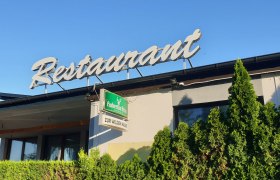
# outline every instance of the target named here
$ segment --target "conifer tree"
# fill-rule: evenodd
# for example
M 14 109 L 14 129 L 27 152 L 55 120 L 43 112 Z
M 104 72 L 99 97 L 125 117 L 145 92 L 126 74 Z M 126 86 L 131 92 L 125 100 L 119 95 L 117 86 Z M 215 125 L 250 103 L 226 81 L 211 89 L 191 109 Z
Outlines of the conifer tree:
M 99 158 L 97 162 L 96 167 L 92 175 L 92 179 L 96 179 L 101 180 L 107 179 L 109 180 L 116 179 L 117 173 L 117 167 L 116 163 L 111 157 L 109 154 L 105 154 Z
M 128 180 L 143 179 L 145 176 L 146 171 L 145 170 L 145 164 L 140 158 L 138 155 L 139 154 L 135 154 L 132 159 L 133 160 L 128 160 L 118 166 L 118 175 L 117 179 L 124 180 Z
M 226 144 L 228 129 L 226 125 L 222 122 L 219 109 L 218 108 L 213 108 L 208 116 L 208 119 L 206 123 L 206 146 L 208 150 L 208 167 L 211 171 L 213 176 L 219 179 L 223 178 L 226 172 L 227 168 L 227 159 L 225 153 Z
M 257 97 L 255 93 L 254 88 L 251 82 L 250 83 L 251 79 L 241 60 L 237 60 L 237 61 L 234 67 L 234 73 L 232 82 L 232 86 L 229 89 L 229 95 L 230 93 L 229 100 L 228 116 L 230 127 L 233 129 L 237 129 L 242 132 L 247 132 L 254 131 L 257 127 L 259 123 L 259 118 L 258 120 L 259 112 L 259 102 L 257 101 Z
M 190 145 L 195 148 L 193 149 L 195 161 L 194 159 L 194 177 L 203 179 L 207 177 L 209 179 L 221 179 L 225 176 L 227 169 L 227 160 L 225 152 L 226 146 L 226 142 L 228 129 L 226 125 L 222 121 L 219 108 L 215 108 L 211 110 L 211 111 L 206 122 L 200 121 L 196 122 L 192 128 L 193 141 L 193 145 Z
M 208 150 L 206 143 L 206 129 L 205 122 L 201 120 L 198 120 L 198 121 L 194 123 L 191 129 L 191 148 L 194 155 L 195 160 L 193 171 L 194 171 L 193 175 L 195 178 L 196 179 L 201 179 L 206 178 L 209 173 L 212 175 L 212 174 L 213 173 L 208 171 L 207 162 L 208 156 L 207 158 Z
M 230 96 L 229 97 L 228 119 L 229 131 L 230 131 L 229 138 L 228 150 L 229 166 L 231 170 L 229 171 L 228 178 L 243 178 L 255 176 L 254 173 L 256 173 L 253 169 L 254 165 L 256 165 L 255 161 L 254 152 L 255 152 L 254 139 L 257 135 L 258 129 L 260 122 L 258 118 L 259 116 L 259 110 L 260 106 L 255 93 L 253 86 L 250 81 L 251 79 L 241 60 L 237 60 L 236 65 L 235 63 L 232 85 L 229 89 Z
M 260 116 L 261 123 L 259 126 L 258 135 L 256 139 L 255 138 L 256 146 L 256 156 L 258 157 L 259 163 L 263 168 L 263 174 L 265 174 L 267 178 L 272 179 L 276 176 L 277 172 L 280 168 L 279 164 L 280 162 L 280 157 L 279 151 L 280 147 L 280 143 L 279 128 L 277 127 L 277 123 L 279 120 L 278 112 L 275 106 L 272 102 L 270 102 L 265 105 L 261 107 Z
M 190 129 L 187 123 L 183 122 L 180 122 L 177 128 L 174 133 L 173 143 L 172 148 L 173 149 L 172 154 L 172 162 L 176 171 L 178 178 L 183 179 L 193 179 L 193 171 L 192 173 L 193 166 L 196 162 L 194 160 L 194 156 L 191 151 L 189 146 L 190 136 Z
M 148 179 L 176 179 L 176 175 L 173 164 L 171 163 L 172 149 L 172 143 L 173 141 L 171 132 L 168 127 L 165 127 L 165 128 L 157 133 L 154 138 L 154 142 L 151 149 L 150 155 L 148 159 L 149 170 Z

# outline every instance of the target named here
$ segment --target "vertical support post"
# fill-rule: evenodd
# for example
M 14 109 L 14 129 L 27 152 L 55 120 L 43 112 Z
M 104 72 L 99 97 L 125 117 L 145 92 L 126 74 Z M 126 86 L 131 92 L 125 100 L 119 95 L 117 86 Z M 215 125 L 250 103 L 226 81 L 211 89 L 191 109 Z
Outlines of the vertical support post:
M 127 79 L 130 79 L 130 76 L 129 69 L 127 69 Z
M 44 93 L 47 94 L 48 93 L 47 88 L 47 84 L 43 85 L 45 86 Z
M 37 155 L 36 159 L 38 160 L 42 160 L 43 159 L 44 149 L 44 139 L 43 135 L 38 135 L 37 140 Z
M 183 59 L 183 69 L 186 70 L 187 68 L 187 64 L 186 59 Z
M 80 134 L 80 149 L 85 149 L 83 150 L 87 151 L 86 147 L 87 141 L 87 129 L 86 128 L 82 128 Z
M 8 156 L 7 158 L 8 148 L 8 139 L 6 138 L 1 138 L 0 153 L 0 160 L 5 160 L 9 158 Z
M 90 83 L 89 78 L 87 75 L 87 85 L 88 87 Z

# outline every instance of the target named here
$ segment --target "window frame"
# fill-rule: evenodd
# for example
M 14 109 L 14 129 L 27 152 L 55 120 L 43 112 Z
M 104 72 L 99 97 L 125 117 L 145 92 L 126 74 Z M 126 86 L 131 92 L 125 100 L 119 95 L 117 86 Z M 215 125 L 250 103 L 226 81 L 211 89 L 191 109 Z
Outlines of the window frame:
M 220 101 L 216 101 L 200 103 L 193 104 L 189 104 L 183 105 L 173 106 L 174 120 L 174 130 L 177 129 L 177 128 L 179 124 L 179 115 L 178 117 L 179 110 L 189 109 L 193 108 L 197 108 L 210 107 L 210 106 L 214 107 L 228 105 L 228 100 L 222 100 Z M 264 104 L 264 100 L 263 96 L 258 96 L 257 99 L 261 104 Z
M 80 138 L 81 136 L 81 132 L 74 132 L 76 133 L 62 134 L 52 135 L 48 135 L 45 137 L 44 148 L 43 158 L 44 160 L 53 161 L 53 160 L 48 159 L 48 150 L 46 149 L 48 146 L 48 138 L 51 137 L 55 137 L 59 138 L 60 144 L 61 144 L 60 149 L 60 158 L 56 160 L 65 161 L 64 158 L 65 142 L 65 138 L 66 140 L 67 136 L 76 135 L 79 137 L 79 147 L 81 146 L 81 142 Z
M 8 144 L 8 149 L 6 157 L 7 160 L 10 160 L 11 151 L 12 143 L 13 140 L 20 141 L 22 142 L 21 150 L 21 154 L 20 157 L 21 157 L 19 161 L 23 161 L 25 160 L 24 157 L 25 148 L 26 142 L 30 142 L 28 140 L 32 139 L 36 141 L 36 147 L 37 145 L 36 154 L 36 159 L 33 160 L 37 160 L 37 155 L 38 151 L 37 153 L 38 145 L 38 138 L 36 135 L 35 137 L 31 137 L 19 138 L 13 138 L 9 139 Z

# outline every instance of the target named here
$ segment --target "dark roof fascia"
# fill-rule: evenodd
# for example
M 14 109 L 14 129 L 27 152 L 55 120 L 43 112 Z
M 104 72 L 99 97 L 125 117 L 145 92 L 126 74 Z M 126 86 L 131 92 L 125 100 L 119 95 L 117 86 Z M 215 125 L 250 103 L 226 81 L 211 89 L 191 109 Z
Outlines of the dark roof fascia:
M 0 99 L 5 100 L 15 99 L 18 98 L 27 97 L 27 95 L 18 94 L 6 93 L 0 93 Z
M 236 60 L 225 62 L 193 68 L 185 70 L 181 70 L 143 77 L 113 82 L 101 84 L 96 85 L 96 89 L 99 94 L 99 89 L 104 88 L 113 91 L 118 91 L 140 87 L 144 87 L 151 86 L 159 84 L 166 84 L 170 83 L 170 79 L 176 78 L 176 80 L 181 81 L 186 81 L 190 80 L 203 78 L 208 77 L 214 77 L 220 75 L 228 74 L 232 74 L 234 70 L 233 68 Z M 27 104 L 39 102 L 76 96 L 85 95 L 88 93 L 92 93 L 93 85 L 88 87 L 84 87 L 68 90 L 51 93 L 43 94 L 15 99 L 0 102 L 0 108 L 10 107 L 14 106 Z M 249 72 L 256 70 L 263 70 L 276 67 L 280 67 L 280 53 L 275 53 L 266 55 L 258 56 L 242 59 L 244 65 Z

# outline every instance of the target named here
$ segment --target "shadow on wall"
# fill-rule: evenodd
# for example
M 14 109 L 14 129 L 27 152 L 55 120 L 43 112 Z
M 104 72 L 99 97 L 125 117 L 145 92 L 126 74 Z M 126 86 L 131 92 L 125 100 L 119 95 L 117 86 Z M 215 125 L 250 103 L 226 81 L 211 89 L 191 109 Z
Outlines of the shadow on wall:
M 117 163 L 120 164 L 126 161 L 127 160 L 131 160 L 133 158 L 134 154 L 136 154 L 137 153 L 141 159 L 141 160 L 146 161 L 150 153 L 151 149 L 151 147 L 149 146 L 144 146 L 136 150 L 131 148 L 132 149 L 130 149 L 118 158 Z
M 123 132 L 98 125 L 98 115 L 90 120 L 90 127 L 89 141 L 88 146 L 89 144 L 89 149 L 99 146 L 121 136 L 122 136 Z M 127 160 L 131 160 L 136 153 L 138 154 L 140 158 L 144 161 L 146 161 L 149 155 L 151 150 L 151 146 L 144 146 L 138 149 L 131 148 L 118 158 L 117 163 L 122 163 Z M 192 103 L 192 100 L 186 95 L 182 95 L 184 90 L 180 91 L 172 91 L 172 102 L 175 95 L 176 96 L 182 96 L 182 97 L 180 101 L 178 103 L 174 104 L 169 104 L 174 106 L 187 105 Z M 176 126 L 177 126 L 178 120 L 178 114 L 173 114 L 173 119 L 170 120 L 170 122 L 169 127 L 171 131 L 174 131 Z M 177 108 L 173 109 L 173 113 L 177 113 L 179 112 L 175 109 Z M 162 127 L 161 129 L 158 130 L 162 130 Z
M 181 111 L 177 108 L 180 106 L 192 104 L 192 99 L 190 98 L 185 94 L 177 104 L 174 104 L 173 102 L 173 106 L 175 106 L 174 111 L 173 109 L 174 115 L 174 120 L 173 129 L 174 131 L 177 126 L 178 126 L 180 118 L 181 120 L 183 119 L 186 123 L 186 119 L 187 119 L 192 115 L 190 114 L 186 111 Z M 176 93 L 176 90 L 175 93 L 173 91 L 172 95 L 172 97 L 173 95 L 175 99 L 177 99 L 176 96 L 179 96 L 183 94 L 179 92 Z
M 138 149 L 134 149 L 132 148 L 127 151 L 122 155 L 118 158 L 117 163 L 119 164 L 124 162 L 127 160 L 131 160 L 136 153 L 138 154 L 140 158 L 144 161 L 146 161 L 150 153 L 151 149 L 151 147 L 149 146 L 144 146 Z M 180 103 L 173 105 L 176 106 L 183 105 L 187 105 L 192 103 L 192 100 L 186 95 L 184 95 L 180 101 L 178 102 Z M 169 128 L 173 131 L 174 131 L 176 126 L 177 126 L 176 122 L 179 122 L 174 119 L 179 117 L 178 116 L 174 114 L 173 117 L 174 118 L 170 120 Z M 172 95 L 173 96 L 177 94 L 178 96 L 179 94 L 180 93 L 176 94 L 178 93 L 173 94 L 174 92 L 173 90 Z M 175 113 L 179 112 L 174 109 L 173 113 L 174 112 Z
M 91 118 L 91 119 L 89 127 L 90 130 L 89 135 L 89 140 L 88 145 L 89 149 L 96 147 L 100 145 L 108 142 L 122 135 L 122 131 L 117 130 L 102 126 L 98 124 L 99 115 L 98 115 L 95 117 Z
M 174 106 L 184 105 L 188 105 L 192 103 L 192 100 L 186 95 L 183 96 L 183 97 L 177 105 Z M 175 96 L 177 94 L 171 94 Z

